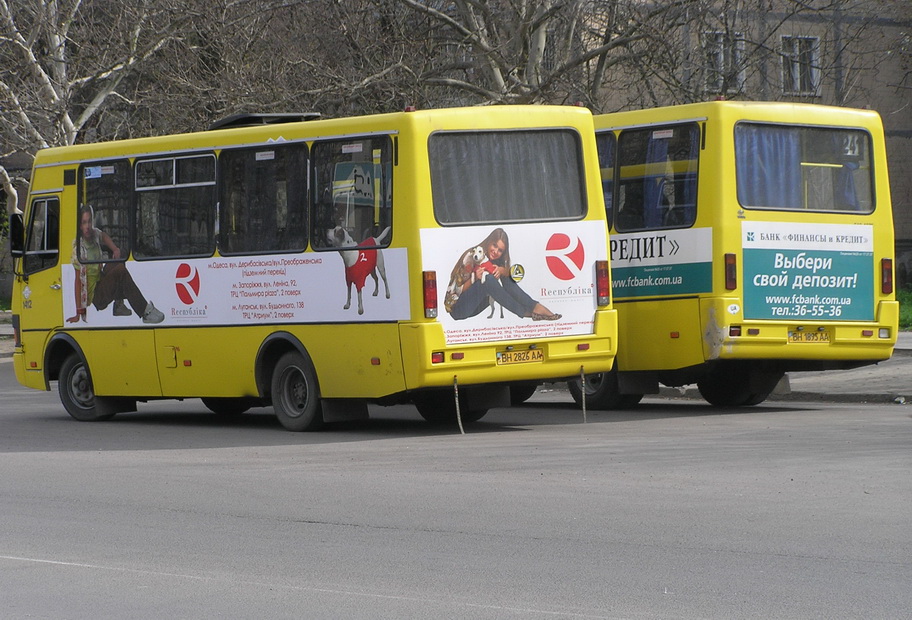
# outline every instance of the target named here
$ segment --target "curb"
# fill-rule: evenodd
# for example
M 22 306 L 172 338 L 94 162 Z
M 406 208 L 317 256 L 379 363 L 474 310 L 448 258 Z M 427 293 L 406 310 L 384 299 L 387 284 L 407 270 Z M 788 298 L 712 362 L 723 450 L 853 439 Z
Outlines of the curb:
M 792 391 L 786 394 L 771 394 L 763 403 L 778 402 L 817 402 L 840 403 L 854 403 L 901 404 L 912 403 L 912 396 L 895 393 L 827 393 L 800 391 Z M 672 388 L 660 388 L 660 394 L 645 395 L 648 397 L 655 397 L 674 400 L 690 400 L 703 401 L 702 397 L 696 389 L 690 388 L 683 390 Z

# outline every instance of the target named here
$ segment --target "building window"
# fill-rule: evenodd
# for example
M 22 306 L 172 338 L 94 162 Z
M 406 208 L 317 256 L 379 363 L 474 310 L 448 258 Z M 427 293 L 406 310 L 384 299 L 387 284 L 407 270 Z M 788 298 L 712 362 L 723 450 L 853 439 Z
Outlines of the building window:
M 783 36 L 782 41 L 782 58 L 783 92 L 787 94 L 802 95 L 817 95 L 819 84 L 819 38 L 813 37 Z
M 743 90 L 745 81 L 744 60 L 745 41 L 742 33 L 706 32 L 703 36 L 703 49 L 706 60 L 704 89 L 709 93 L 720 94 L 736 93 Z

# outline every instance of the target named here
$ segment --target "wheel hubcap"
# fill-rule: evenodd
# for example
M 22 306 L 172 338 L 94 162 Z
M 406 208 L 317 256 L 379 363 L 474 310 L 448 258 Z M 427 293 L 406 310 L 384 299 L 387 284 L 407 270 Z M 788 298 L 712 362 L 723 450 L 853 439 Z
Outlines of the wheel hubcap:
M 282 383 L 283 389 L 282 397 L 286 410 L 291 417 L 298 417 L 304 413 L 307 405 L 309 392 L 306 379 L 300 369 L 293 367 L 286 370 L 284 374 Z
M 599 391 L 602 385 L 604 378 L 604 373 L 597 373 L 599 374 L 587 375 L 586 378 L 586 393 L 590 395 L 595 393 Z
M 72 373 L 70 383 L 70 392 L 74 401 L 80 406 L 84 408 L 89 409 L 93 406 L 94 396 L 87 373 L 84 366 L 80 366 Z

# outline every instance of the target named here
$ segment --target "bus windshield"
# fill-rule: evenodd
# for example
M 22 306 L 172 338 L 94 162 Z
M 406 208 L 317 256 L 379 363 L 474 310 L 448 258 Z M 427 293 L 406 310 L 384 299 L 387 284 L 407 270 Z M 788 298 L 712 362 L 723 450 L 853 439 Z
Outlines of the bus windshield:
M 874 209 L 870 138 L 866 131 L 854 129 L 775 125 L 743 122 L 735 126 L 735 147 L 738 200 L 744 208 L 812 211 L 842 211 L 869 213 Z
M 530 131 L 437 132 L 429 139 L 429 159 L 435 217 L 443 225 L 478 223 L 532 221 L 583 218 L 587 211 L 581 148 L 578 134 L 568 130 Z

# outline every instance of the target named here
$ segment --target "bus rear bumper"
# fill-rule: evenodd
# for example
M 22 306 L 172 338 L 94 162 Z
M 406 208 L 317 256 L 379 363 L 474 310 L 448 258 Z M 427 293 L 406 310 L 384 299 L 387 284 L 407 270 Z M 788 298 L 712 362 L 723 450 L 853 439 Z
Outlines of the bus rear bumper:
M 722 326 L 716 334 L 716 341 L 712 342 L 709 332 L 705 343 L 707 359 L 819 360 L 825 362 L 862 362 L 873 363 L 891 358 L 897 340 L 898 328 L 899 304 L 893 300 L 879 303 L 876 321 L 844 322 L 803 320 L 785 321 L 742 321 Z
M 617 317 L 614 309 L 598 311 L 592 334 L 477 343 L 446 344 L 442 326 L 437 322 L 401 324 L 400 330 L 407 386 L 410 390 L 418 388 L 452 386 L 455 380 L 462 384 L 508 383 L 523 381 L 542 381 L 577 376 L 583 371 L 588 374 L 608 371 L 612 368 L 617 349 Z

